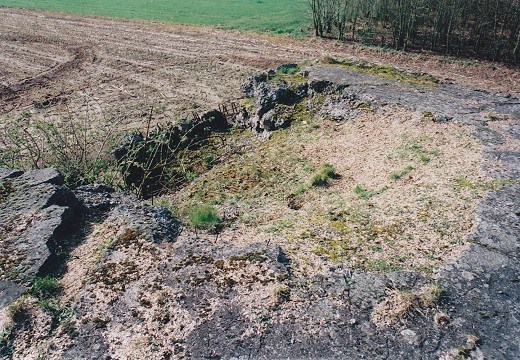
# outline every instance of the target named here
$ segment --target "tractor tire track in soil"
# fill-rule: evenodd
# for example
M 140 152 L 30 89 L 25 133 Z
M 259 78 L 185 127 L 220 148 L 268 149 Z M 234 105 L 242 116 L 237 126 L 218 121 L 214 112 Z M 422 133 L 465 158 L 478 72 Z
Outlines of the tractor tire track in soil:
M 70 55 L 71 59 L 65 62 L 61 63 L 42 73 L 11 85 L 3 85 L 0 89 L 0 111 L 4 112 L 28 102 L 30 103 L 30 97 L 26 94 L 34 89 L 41 89 L 49 86 L 50 84 L 58 82 L 63 78 L 71 75 L 72 72 L 86 62 L 95 60 L 95 56 L 92 47 L 88 45 L 75 44 L 66 46 L 66 48 Z M 39 36 L 23 35 L 21 36 L 0 36 L 0 41 L 21 43 L 25 44 L 38 43 L 48 44 L 59 43 L 59 40 L 54 40 Z M 56 101 L 48 101 L 48 103 L 56 103 Z M 38 107 L 37 102 L 34 106 Z
M 79 46 L 70 48 L 72 59 L 53 68 L 48 71 L 13 85 L 0 87 L 0 111 L 4 112 L 24 105 L 28 103 L 33 103 L 37 109 L 39 107 L 44 107 L 48 104 L 56 104 L 58 100 L 63 94 L 62 92 L 43 102 L 36 102 L 27 97 L 24 98 L 29 91 L 36 89 L 42 89 L 47 87 L 51 84 L 60 81 L 61 78 L 69 75 L 73 70 L 77 68 L 89 58 L 92 50 L 87 46 Z

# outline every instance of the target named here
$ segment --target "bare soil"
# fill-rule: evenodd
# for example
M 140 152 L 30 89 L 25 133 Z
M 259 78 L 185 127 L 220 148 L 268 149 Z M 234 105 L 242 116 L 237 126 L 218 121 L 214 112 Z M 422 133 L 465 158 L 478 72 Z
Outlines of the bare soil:
M 417 72 L 427 72 L 441 79 L 498 92 L 520 94 L 520 75 L 517 70 L 498 64 L 463 60 L 427 54 L 404 53 L 364 48 L 355 44 L 347 44 L 328 40 L 298 39 L 202 27 L 69 15 L 58 13 L 6 8 L 0 8 L 0 111 L 2 117 L 15 117 L 24 112 L 52 119 L 81 114 L 94 121 L 101 118 L 124 118 L 123 127 L 140 127 L 149 116 L 150 107 L 154 106 L 153 119 L 157 123 L 213 108 L 220 103 L 240 97 L 239 86 L 251 74 L 286 62 L 297 62 L 322 56 L 360 59 L 385 65 L 397 66 Z

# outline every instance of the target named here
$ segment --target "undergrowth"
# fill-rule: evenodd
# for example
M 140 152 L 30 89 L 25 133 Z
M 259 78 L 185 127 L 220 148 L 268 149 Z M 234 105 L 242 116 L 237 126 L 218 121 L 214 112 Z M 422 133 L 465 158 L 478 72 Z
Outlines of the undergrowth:
M 26 112 L 13 119 L 3 119 L 4 123 L 0 131 L 0 149 L 2 153 L 0 160 L 0 166 L 25 170 L 52 167 L 58 168 L 64 176 L 65 184 L 73 188 L 85 184 L 97 182 L 113 184 L 118 183 L 118 176 L 111 152 L 119 140 L 121 135 L 117 130 L 117 120 L 113 118 L 105 118 L 107 124 L 93 124 L 88 121 L 88 114 L 79 117 L 69 114 L 60 123 L 47 118 L 36 117 L 32 114 Z

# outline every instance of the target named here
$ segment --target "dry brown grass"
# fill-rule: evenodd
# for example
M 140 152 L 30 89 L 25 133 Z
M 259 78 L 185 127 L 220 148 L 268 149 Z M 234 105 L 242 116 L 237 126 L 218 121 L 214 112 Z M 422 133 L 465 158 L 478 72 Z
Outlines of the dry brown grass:
M 456 254 L 472 226 L 472 210 L 487 188 L 498 186 L 481 174 L 481 148 L 470 127 L 451 123 L 443 124 L 435 123 L 423 115 L 394 108 L 376 113 L 368 112 L 356 120 L 340 124 L 302 114 L 303 121 L 298 121 L 289 129 L 276 132 L 269 141 L 264 142 L 242 135 L 240 142 L 249 144 L 240 152 L 205 173 L 168 199 L 182 211 L 196 203 L 213 203 L 223 212 L 231 206 L 239 209 L 240 215 L 220 236 L 224 239 L 245 243 L 261 240 L 282 245 L 294 260 L 294 267 L 304 272 L 316 270 L 333 262 L 338 262 L 372 271 L 387 271 L 397 269 L 415 269 L 429 273 Z M 331 164 L 340 176 L 322 187 L 307 187 L 312 177 L 324 163 Z M 409 166 L 413 169 L 401 177 L 393 179 L 390 175 Z M 297 191 L 303 185 L 306 190 Z
M 429 308 L 435 305 L 439 300 L 441 293 L 441 288 L 437 283 L 424 286 L 416 292 L 393 289 L 388 290 L 386 296 L 382 301 L 375 305 L 371 315 L 372 322 L 378 327 L 383 327 L 390 326 L 400 321 L 405 321 L 407 316 L 422 309 Z

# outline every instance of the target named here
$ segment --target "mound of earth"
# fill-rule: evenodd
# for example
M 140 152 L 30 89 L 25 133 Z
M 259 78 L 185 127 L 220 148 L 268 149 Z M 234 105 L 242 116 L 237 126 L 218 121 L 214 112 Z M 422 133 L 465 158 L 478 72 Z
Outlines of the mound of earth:
M 237 141 L 243 151 L 208 171 L 169 198 L 179 205 L 214 196 L 221 187 L 228 195 L 216 206 L 229 220 L 219 234 L 193 230 L 172 217 L 169 211 L 99 184 L 69 190 L 61 185 L 59 172 L 52 170 L 25 172 L 4 169 L 0 174 L 0 236 L 3 258 L 1 280 L 2 357 L 11 358 L 51 358 L 74 359 L 186 358 L 261 359 L 286 358 L 517 358 L 520 354 L 520 300 L 519 151 L 520 131 L 518 99 L 471 90 L 457 85 L 438 83 L 409 74 L 393 79 L 357 73 L 344 66 L 318 64 L 304 68 L 289 66 L 251 79 L 244 87 L 244 109 L 234 120 L 236 124 L 265 134 L 264 140 L 239 134 Z M 300 152 L 291 154 L 303 158 L 309 150 L 319 161 L 328 160 L 336 167 L 338 177 L 323 180 L 328 186 L 307 185 L 294 193 L 287 190 L 305 177 L 291 178 L 301 160 L 285 159 L 283 148 L 297 136 Z M 415 134 L 418 143 L 408 143 L 396 154 L 384 152 L 400 131 Z M 402 219 L 383 211 L 395 205 L 412 208 Z M 400 165 L 404 158 L 414 165 L 379 177 L 382 168 Z M 249 172 L 241 160 L 257 154 L 257 166 Z M 50 275 L 57 281 L 44 292 L 39 284 Z M 469 196 L 464 201 L 452 199 L 479 189 L 481 196 Z M 280 221 L 285 226 L 263 231 L 262 226 Z M 352 185 L 363 180 L 370 189 L 359 186 L 351 198 Z M 361 142 L 340 143 L 350 136 L 364 138 Z M 356 154 L 371 155 L 377 160 L 361 158 L 349 163 Z M 444 182 L 446 176 L 466 175 L 454 182 Z M 486 182 L 478 183 L 477 171 L 484 171 Z M 231 206 L 238 207 L 239 216 L 229 216 Z M 426 147 L 424 135 L 438 150 Z M 444 214 L 443 206 L 458 213 Z M 381 217 L 365 219 L 370 212 Z M 439 189 L 429 185 L 439 179 Z M 352 178 L 361 172 L 365 178 Z

